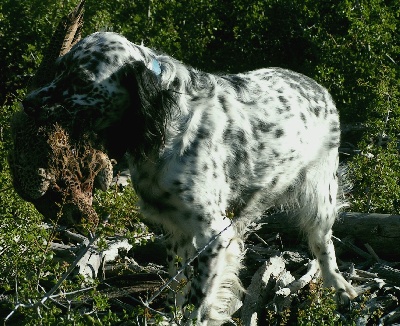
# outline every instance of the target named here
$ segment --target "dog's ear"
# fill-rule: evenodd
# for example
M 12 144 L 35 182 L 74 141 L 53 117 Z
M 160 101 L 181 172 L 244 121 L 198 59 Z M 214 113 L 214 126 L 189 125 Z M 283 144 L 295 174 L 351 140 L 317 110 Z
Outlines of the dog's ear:
M 105 144 L 111 156 L 117 159 L 127 151 L 137 159 L 145 157 L 152 150 L 160 148 L 164 142 L 166 125 L 167 121 L 170 117 L 172 107 L 175 102 L 171 91 L 163 89 L 161 83 L 161 69 L 155 71 L 147 68 L 142 61 L 137 61 L 126 64 L 117 71 L 115 78 L 119 79 L 120 86 L 126 89 L 129 96 L 129 104 L 123 113 L 121 119 L 104 131 Z

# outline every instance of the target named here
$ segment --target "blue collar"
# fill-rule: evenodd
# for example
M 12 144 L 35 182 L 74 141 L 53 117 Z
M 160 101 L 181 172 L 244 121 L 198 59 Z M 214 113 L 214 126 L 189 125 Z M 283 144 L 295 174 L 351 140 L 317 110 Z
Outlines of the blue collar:
M 153 59 L 151 63 L 151 69 L 157 77 L 160 77 L 162 71 L 161 70 L 161 66 L 159 62 L 157 61 L 159 60 Z

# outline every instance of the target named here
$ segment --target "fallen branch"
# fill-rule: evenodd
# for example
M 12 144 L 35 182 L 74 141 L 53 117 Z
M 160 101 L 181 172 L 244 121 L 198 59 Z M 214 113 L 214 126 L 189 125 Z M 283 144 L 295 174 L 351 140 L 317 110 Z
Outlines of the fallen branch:
M 364 246 L 367 242 L 370 248 L 372 248 L 379 259 L 392 260 L 400 260 L 400 252 L 392 248 L 400 248 L 400 215 L 380 214 L 373 213 L 369 214 L 348 212 L 342 214 L 333 227 L 333 233 L 336 237 L 341 238 L 352 237 L 355 241 L 354 245 L 360 248 Z M 264 217 L 262 221 L 267 224 L 257 233 L 273 233 L 277 232 L 283 235 L 287 239 L 296 240 L 301 240 L 303 236 L 296 222 L 296 218 L 284 213 L 280 213 Z M 365 252 L 369 258 L 373 258 L 370 254 Z
M 372 260 L 372 256 L 366 252 L 356 246 L 346 239 L 342 240 L 335 236 L 332 236 L 333 239 L 340 243 L 344 246 L 348 248 L 349 248 L 360 256 L 368 260 Z
M 380 319 L 380 325 L 388 325 L 392 324 L 396 321 L 400 320 L 400 307 L 398 307 L 392 311 L 381 318 Z
M 398 286 L 400 285 L 400 270 L 398 269 L 393 268 L 387 265 L 376 263 L 372 268 L 372 272 L 376 273 L 387 282 L 389 283 L 389 282 Z
M 380 259 L 372 247 L 367 243 L 364 244 L 364 245 L 368 251 L 374 259 L 375 261 L 379 263 L 381 261 Z
M 99 251 L 97 247 L 94 247 L 87 251 L 77 265 L 77 267 L 79 270 L 79 274 L 84 276 L 85 279 L 90 278 L 96 278 L 98 274 L 99 270 L 101 266 L 108 262 L 113 261 L 119 256 L 119 249 L 123 248 L 124 250 L 129 251 L 133 246 L 129 244 L 127 239 L 116 239 L 107 243 L 107 249 L 103 251 Z
M 315 276 L 319 269 L 319 267 L 317 262 L 314 258 L 314 260 L 310 261 L 308 265 L 307 273 L 298 279 L 290 283 L 287 287 L 283 288 L 276 292 L 276 295 L 279 296 L 286 297 L 292 294 L 297 292 L 309 283 Z
M 265 304 L 265 297 L 268 292 L 268 290 L 281 273 L 285 271 L 285 261 L 280 257 L 276 256 L 272 257 L 261 266 L 254 275 L 250 285 L 247 289 L 245 298 L 242 307 L 241 318 L 244 325 L 256 326 L 258 323 L 258 317 Z
M 369 214 L 349 212 L 341 214 L 339 219 L 335 224 L 333 228 L 333 233 L 339 237 L 351 236 L 356 240 L 356 244 L 365 245 L 367 242 L 379 258 L 389 260 L 400 259 L 400 252 L 397 250 L 393 250 L 393 248 L 400 248 L 400 215 L 380 214 L 373 213 Z

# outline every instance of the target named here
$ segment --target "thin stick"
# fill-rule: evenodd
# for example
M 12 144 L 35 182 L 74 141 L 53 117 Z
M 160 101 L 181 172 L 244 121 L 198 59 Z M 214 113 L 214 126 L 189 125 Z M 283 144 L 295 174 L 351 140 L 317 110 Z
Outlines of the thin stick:
M 143 305 L 144 303 L 143 301 L 138 299 L 134 297 L 129 294 L 129 291 L 120 291 L 125 294 L 124 295 L 124 296 L 138 303 Z M 166 314 L 160 311 L 158 311 L 150 307 L 145 306 L 147 307 L 146 308 L 150 310 L 152 312 L 156 314 L 158 314 L 164 317 L 168 318 L 170 317 Z M 105 282 L 101 284 L 103 284 L 111 288 L 116 288 Z
M 366 259 L 370 259 L 373 257 L 368 253 L 366 252 L 354 245 L 348 241 L 343 241 L 340 239 L 334 236 L 332 236 L 332 238 L 345 246 L 346 246 L 351 249 L 355 252 L 361 256 Z
M 375 260 L 376 262 L 380 263 L 381 261 L 381 260 L 374 250 L 373 249 L 369 244 L 370 243 L 365 243 L 364 245 L 368 251 Z

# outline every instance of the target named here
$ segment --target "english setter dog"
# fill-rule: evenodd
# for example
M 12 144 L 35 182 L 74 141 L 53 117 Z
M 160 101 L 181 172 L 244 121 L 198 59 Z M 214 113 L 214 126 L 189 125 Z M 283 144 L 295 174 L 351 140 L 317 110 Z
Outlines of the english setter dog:
M 337 198 L 338 184 L 338 148 L 340 140 L 339 118 L 335 105 L 328 91 L 311 79 L 292 71 L 278 68 L 262 69 L 239 74 L 211 74 L 199 71 L 154 50 L 134 44 L 118 34 L 107 32 L 99 32 L 86 37 L 56 62 L 56 75 L 50 83 L 30 93 L 23 102 L 25 112 L 40 123 L 67 120 L 94 131 L 105 145 L 109 156 L 117 158 L 126 153 L 130 167 L 132 182 L 140 198 L 140 207 L 145 217 L 154 222 L 161 224 L 169 235 L 167 247 L 169 270 L 171 277 L 189 259 L 201 251 L 191 268 L 177 277 L 177 281 L 186 280 L 186 286 L 176 285 L 177 296 L 171 296 L 170 302 L 187 311 L 186 318 L 193 320 L 199 325 L 220 325 L 229 320 L 233 303 L 241 290 L 238 274 L 244 250 L 243 245 L 244 231 L 268 209 L 274 206 L 285 207 L 296 212 L 298 224 L 307 236 L 310 248 L 318 260 L 325 285 L 334 287 L 341 301 L 348 302 L 357 295 L 354 289 L 340 274 L 331 237 L 331 229 L 341 204 Z

